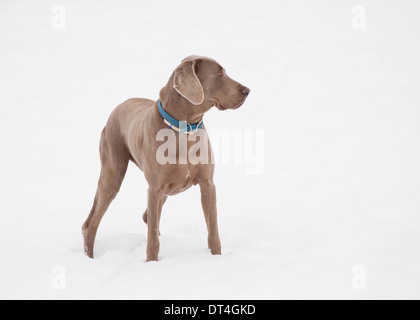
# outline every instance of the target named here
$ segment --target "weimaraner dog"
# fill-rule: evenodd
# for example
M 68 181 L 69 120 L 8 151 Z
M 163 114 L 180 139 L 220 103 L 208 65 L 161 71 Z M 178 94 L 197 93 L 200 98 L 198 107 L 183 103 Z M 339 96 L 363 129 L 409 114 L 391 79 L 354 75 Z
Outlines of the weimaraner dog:
M 159 226 L 162 208 L 168 196 L 180 193 L 199 183 L 201 193 L 201 200 L 208 231 L 208 246 L 213 255 L 221 255 L 221 249 L 217 222 L 216 191 L 213 181 L 214 167 L 213 161 L 194 163 L 190 161 L 163 164 L 156 157 L 163 140 L 157 138 L 163 128 L 173 133 L 177 144 L 185 137 L 206 129 L 203 123 L 203 115 L 215 105 L 219 110 L 237 109 L 244 103 L 250 92 L 248 88 L 231 79 L 221 65 L 211 58 L 198 56 L 190 56 L 183 60 L 171 76 L 167 84 L 160 92 L 159 101 L 137 98 L 128 100 L 117 107 L 112 113 L 102 133 L 100 144 L 101 172 L 92 210 L 82 228 L 86 255 L 93 258 L 96 233 L 102 218 L 119 191 L 130 160 L 142 170 L 148 183 L 148 204 L 142 220 L 148 225 L 147 252 L 147 261 L 157 261 L 160 247 L 159 236 Z M 186 149 L 192 148 L 194 142 L 187 139 Z M 173 154 L 177 160 L 181 157 L 179 149 Z M 207 142 L 208 152 L 212 152 L 209 141 Z

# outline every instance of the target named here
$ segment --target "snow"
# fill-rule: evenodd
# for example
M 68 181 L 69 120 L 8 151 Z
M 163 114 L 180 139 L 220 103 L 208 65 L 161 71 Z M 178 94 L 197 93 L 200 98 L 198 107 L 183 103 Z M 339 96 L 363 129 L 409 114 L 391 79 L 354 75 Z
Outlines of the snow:
M 0 5 L 0 140 L 1 144 L 0 173 L 1 212 L 0 237 L 0 298 L 5 299 L 279 299 L 310 298 L 359 299 L 420 298 L 420 217 L 420 110 L 419 106 L 420 48 L 420 4 L 415 0 L 313 1 L 250 1 L 139 1 L 1 0 Z M 131 97 L 156 98 L 172 72 L 183 58 L 192 54 L 206 55 L 217 59 L 232 77 L 251 88 L 250 97 L 242 108 L 234 112 L 210 111 L 205 118 L 206 127 L 212 130 L 251 130 L 254 140 L 263 129 L 263 172 L 252 170 L 252 163 L 232 164 L 219 163 L 216 169 L 219 221 L 223 256 L 212 256 L 207 248 L 207 236 L 198 187 L 167 200 L 162 216 L 160 262 L 146 263 L 146 227 L 141 219 L 146 206 L 146 182 L 138 169 L 131 165 L 122 188 L 100 225 L 95 250 L 96 260 L 88 259 L 83 252 L 81 227 L 91 208 L 99 174 L 98 144 L 101 131 L 113 107 Z M 357 4 L 366 9 L 366 29 L 355 30 L 353 9 Z M 57 6 L 65 8 L 65 29 L 57 29 Z M 356 287 L 359 280 L 367 286 L 364 290 Z

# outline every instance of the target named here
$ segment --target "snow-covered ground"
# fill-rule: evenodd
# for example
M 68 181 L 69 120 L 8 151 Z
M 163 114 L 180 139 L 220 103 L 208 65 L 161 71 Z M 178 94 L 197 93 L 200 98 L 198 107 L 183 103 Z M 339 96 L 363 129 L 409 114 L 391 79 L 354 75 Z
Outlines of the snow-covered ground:
M 310 1 L 306 0 L 160 1 L 0 0 L 0 195 L 0 298 L 70 299 L 75 298 L 202 299 L 381 298 L 420 298 L 420 3 L 415 0 Z M 235 112 L 210 111 L 204 119 L 209 130 L 236 129 L 240 134 L 264 132 L 264 148 L 257 155 L 264 160 L 264 170 L 258 175 L 246 175 L 251 165 L 244 156 L 240 164 L 218 164 L 217 169 L 218 206 L 223 256 L 211 256 L 207 248 L 206 230 L 197 187 L 168 200 L 163 212 L 160 262 L 145 264 L 146 228 L 141 218 L 146 205 L 146 184 L 141 172 L 131 165 L 121 191 L 103 220 L 98 233 L 95 260 L 88 259 L 83 252 L 81 227 L 91 208 L 99 174 L 98 142 L 101 130 L 114 107 L 129 97 L 156 98 L 175 67 L 189 54 L 207 55 L 219 61 L 231 76 L 251 88 L 252 92 L 246 104 Z

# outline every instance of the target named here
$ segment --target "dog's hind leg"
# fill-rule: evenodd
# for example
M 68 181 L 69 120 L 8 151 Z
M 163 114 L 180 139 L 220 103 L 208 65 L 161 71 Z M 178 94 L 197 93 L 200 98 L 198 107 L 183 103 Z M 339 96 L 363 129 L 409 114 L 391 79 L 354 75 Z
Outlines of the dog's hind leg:
M 100 147 L 101 163 L 102 167 L 96 195 L 94 201 L 93 207 L 87 219 L 82 228 L 84 239 L 85 253 L 91 258 L 93 258 L 93 251 L 96 234 L 102 218 L 119 191 L 127 170 L 130 156 L 124 145 L 121 141 L 116 141 L 119 139 L 118 135 L 108 134 L 106 127 L 102 133 Z

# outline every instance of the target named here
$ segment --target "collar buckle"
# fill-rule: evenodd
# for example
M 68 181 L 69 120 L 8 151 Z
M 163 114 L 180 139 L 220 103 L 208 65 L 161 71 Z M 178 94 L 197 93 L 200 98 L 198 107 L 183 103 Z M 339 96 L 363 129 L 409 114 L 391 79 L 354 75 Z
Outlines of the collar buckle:
M 203 125 L 203 120 L 196 124 L 191 124 L 187 122 L 183 121 L 179 121 L 174 118 L 170 115 L 164 110 L 160 100 L 158 102 L 158 107 L 160 114 L 164 120 L 165 124 L 166 124 L 172 129 L 180 133 L 191 134 L 195 134 Z

